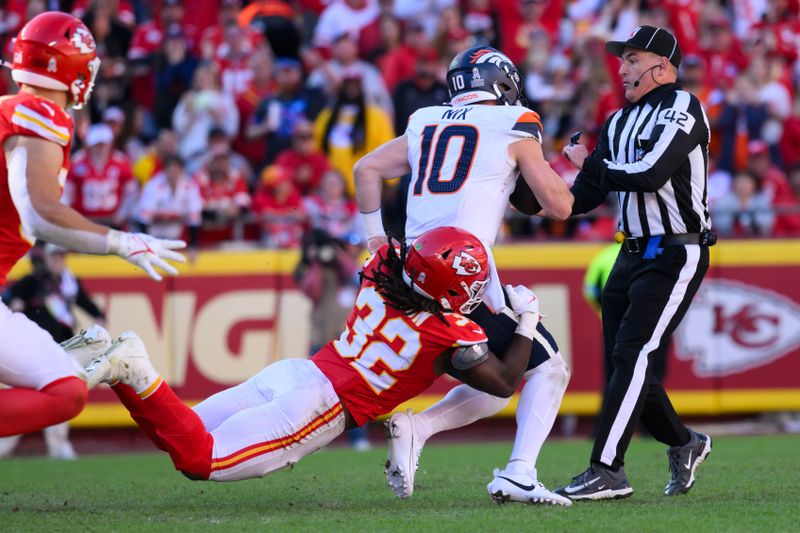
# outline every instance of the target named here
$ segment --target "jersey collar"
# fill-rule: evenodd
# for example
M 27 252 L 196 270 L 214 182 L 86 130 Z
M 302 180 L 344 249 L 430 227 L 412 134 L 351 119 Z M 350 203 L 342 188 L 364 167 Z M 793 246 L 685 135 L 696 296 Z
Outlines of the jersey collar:
M 639 101 L 631 104 L 635 106 L 642 106 L 646 103 L 651 103 L 661 98 L 665 94 L 672 91 L 681 90 L 681 86 L 676 82 L 674 82 L 658 86 L 643 96 Z

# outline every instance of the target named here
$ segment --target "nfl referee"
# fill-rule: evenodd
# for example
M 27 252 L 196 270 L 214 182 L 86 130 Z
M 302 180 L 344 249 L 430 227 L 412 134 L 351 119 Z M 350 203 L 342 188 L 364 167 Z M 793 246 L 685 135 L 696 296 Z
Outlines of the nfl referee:
M 667 445 L 671 479 L 665 489 L 666 496 L 686 493 L 694 483 L 697 466 L 711 453 L 711 438 L 688 429 L 679 418 L 662 386 L 651 370 L 652 357 L 679 325 L 709 266 L 709 246 L 715 242 L 707 207 L 708 120 L 699 100 L 676 83 L 682 53 L 673 34 L 663 28 L 639 26 L 625 42 L 606 42 L 606 51 L 623 59 L 619 71 L 629 105 L 613 114 L 606 122 L 591 156 L 582 144 L 569 144 L 563 152 L 581 172 L 571 190 L 574 196 L 573 214 L 585 213 L 600 205 L 610 192 L 615 193 L 619 203 L 618 238 L 623 243 L 602 294 L 602 318 L 605 349 L 613 367 L 599 419 L 589 468 L 558 492 L 576 501 L 627 497 L 634 492 L 624 471 L 624 456 L 638 419 L 657 440 Z

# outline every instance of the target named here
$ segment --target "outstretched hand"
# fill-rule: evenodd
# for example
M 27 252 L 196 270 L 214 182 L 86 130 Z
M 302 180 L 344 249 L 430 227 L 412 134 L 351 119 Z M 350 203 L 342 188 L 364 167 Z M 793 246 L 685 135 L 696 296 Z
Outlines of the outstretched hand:
M 108 236 L 109 249 L 107 253 L 117 255 L 146 272 L 153 280 L 162 281 L 162 276 L 153 268 L 156 267 L 170 275 L 174 275 L 178 273 L 177 269 L 165 260 L 183 263 L 187 260 L 185 256 L 172 250 L 186 248 L 186 243 L 181 240 L 160 239 L 143 233 L 130 233 L 111 230 Z

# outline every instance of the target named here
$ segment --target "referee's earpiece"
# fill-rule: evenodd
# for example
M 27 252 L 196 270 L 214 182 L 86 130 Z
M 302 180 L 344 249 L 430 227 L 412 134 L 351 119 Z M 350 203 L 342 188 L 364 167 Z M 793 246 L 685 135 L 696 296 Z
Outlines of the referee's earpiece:
M 643 76 L 648 72 L 653 70 L 657 68 L 663 69 L 664 67 L 663 65 L 659 64 L 657 64 L 645 70 L 633 84 L 634 87 L 638 87 L 640 85 L 640 81 Z

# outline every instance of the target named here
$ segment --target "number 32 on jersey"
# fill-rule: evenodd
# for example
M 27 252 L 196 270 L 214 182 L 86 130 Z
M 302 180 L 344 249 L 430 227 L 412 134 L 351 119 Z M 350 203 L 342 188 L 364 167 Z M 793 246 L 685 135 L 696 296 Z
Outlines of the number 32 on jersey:
M 421 153 L 416 180 L 413 186 L 413 195 L 422 195 L 425 183 L 429 192 L 435 194 L 455 193 L 462 187 L 468 176 L 474 160 L 479 139 L 479 134 L 476 127 L 468 124 L 451 124 L 447 125 L 427 125 L 422 132 Z M 448 149 L 452 139 L 463 139 L 460 153 L 454 165 L 449 165 L 443 170 Z
M 357 317 L 352 326 L 348 325 L 340 338 L 333 343 L 334 348 L 343 358 L 354 359 L 350 363 L 364 378 L 377 395 L 390 388 L 397 380 L 391 373 L 406 370 L 412 365 L 421 348 L 420 334 L 401 317 L 386 319 L 386 306 L 374 287 L 362 287 L 358 295 L 355 306 Z M 375 365 L 381 360 L 389 372 L 376 369 Z

